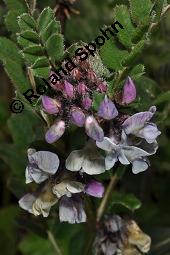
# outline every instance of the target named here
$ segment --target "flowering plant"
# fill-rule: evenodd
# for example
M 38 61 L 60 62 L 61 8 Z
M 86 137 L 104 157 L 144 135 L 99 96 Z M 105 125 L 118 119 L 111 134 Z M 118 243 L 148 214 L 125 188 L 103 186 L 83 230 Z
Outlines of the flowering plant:
M 169 7 L 162 1 L 143 0 L 143 6 L 137 0 L 129 0 L 130 4 L 116 5 L 114 9 L 114 20 L 118 20 L 124 28 L 112 38 L 107 38 L 106 43 L 86 59 L 73 55 L 74 50 L 85 45 L 84 41 L 69 46 L 69 40 L 65 38 L 65 25 L 71 14 L 77 11 L 71 6 L 77 1 L 59 1 L 55 8 L 45 7 L 41 12 L 35 1 L 17 1 L 19 10 L 13 13 L 15 22 L 11 27 L 10 10 L 5 23 L 15 37 L 11 40 L 6 38 L 0 38 L 0 48 L 5 47 L 4 54 L 2 58 L 7 73 L 16 87 L 16 94 L 15 99 L 21 100 L 25 108 L 22 113 L 11 118 L 11 127 L 19 125 L 18 119 L 23 120 L 24 140 L 18 132 L 14 137 L 19 160 L 22 166 L 22 171 L 15 173 L 13 190 L 19 201 L 19 207 L 23 209 L 22 215 L 35 225 L 37 236 L 38 222 L 54 247 L 57 255 L 82 254 L 82 247 L 86 247 L 83 254 L 110 255 L 144 254 L 149 252 L 151 244 L 151 238 L 142 231 L 130 213 L 140 208 L 141 204 L 140 200 L 133 194 L 131 189 L 118 189 L 129 174 L 131 178 L 139 178 L 142 174 L 150 171 L 150 161 L 157 152 L 161 133 L 158 122 L 159 112 L 157 100 L 148 100 L 143 97 L 142 83 L 145 71 L 143 64 L 138 63 L 138 58 L 145 47 L 151 39 L 151 33 Z M 63 222 L 70 224 L 75 224 L 76 234 L 85 239 L 87 246 L 83 243 L 77 254 L 74 247 L 71 253 L 62 246 L 62 239 L 57 243 L 58 233 L 62 232 Z M 60 64 L 72 56 L 77 66 L 67 74 L 63 71 L 62 79 L 57 80 L 55 70 L 59 71 Z M 31 106 L 22 94 L 29 89 L 35 92 L 35 97 Z M 46 94 L 41 93 L 40 88 L 43 79 L 48 79 L 50 88 L 46 86 Z M 13 7 L 12 0 L 7 5 L 9 9 Z M 16 180 L 21 184 L 22 188 L 18 190 Z M 116 209 L 115 204 L 123 206 Z M 59 229 L 55 229 L 56 221 Z M 107 27 L 105 34 L 110 32 Z M 7 53 L 10 48 L 12 53 Z

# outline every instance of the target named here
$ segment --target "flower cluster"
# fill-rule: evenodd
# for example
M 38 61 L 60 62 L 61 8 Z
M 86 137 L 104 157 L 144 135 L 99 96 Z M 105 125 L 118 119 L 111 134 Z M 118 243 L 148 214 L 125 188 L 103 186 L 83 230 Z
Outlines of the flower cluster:
M 35 182 L 39 184 L 43 183 L 36 192 L 24 196 L 19 202 L 20 206 L 24 209 L 35 215 L 41 214 L 46 218 L 49 214 L 50 208 L 58 202 L 59 206 L 59 217 L 61 221 L 66 221 L 70 223 L 78 223 L 87 221 L 83 203 L 83 196 L 88 195 L 100 198 L 104 195 L 104 186 L 92 176 L 101 174 L 113 167 L 117 161 L 124 165 L 132 164 L 132 172 L 135 174 L 144 171 L 148 168 L 149 164 L 148 156 L 155 154 L 157 150 L 158 146 L 156 139 L 161 133 L 155 124 L 151 121 L 156 111 L 156 107 L 152 106 L 148 111 L 141 112 L 130 116 L 122 112 L 122 107 L 131 103 L 136 99 L 136 88 L 134 83 L 130 77 L 128 77 L 121 92 L 115 96 L 114 100 L 107 95 L 107 83 L 95 72 L 87 61 L 79 64 L 77 68 L 73 70 L 70 76 L 65 78 L 61 81 L 57 81 L 56 73 L 51 72 L 51 85 L 55 91 L 54 92 L 55 97 L 42 96 L 42 107 L 44 112 L 53 116 L 54 122 L 47 132 L 45 136 L 47 143 L 55 143 L 64 133 L 67 126 L 73 124 L 79 127 L 85 127 L 86 134 L 89 138 L 83 149 L 72 151 L 61 163 L 59 157 L 54 153 L 47 151 L 37 151 L 33 149 L 28 149 L 28 157 L 29 163 L 26 169 L 26 183 Z M 100 94 L 102 99 L 99 103 L 97 111 L 93 107 L 93 92 L 96 91 Z
M 35 215 L 35 216 L 42 215 L 44 217 L 48 217 L 51 207 L 58 202 L 59 204 L 59 217 L 62 222 L 66 221 L 70 223 L 78 223 L 86 221 L 86 214 L 84 210 L 83 201 L 83 194 L 89 195 L 95 197 L 102 197 L 104 192 L 104 186 L 99 182 L 94 179 L 90 179 L 87 183 L 76 180 L 76 177 L 73 177 L 68 174 L 61 173 L 63 174 L 60 178 L 58 173 L 59 169 L 60 161 L 58 157 L 55 153 L 47 151 L 37 151 L 34 149 L 28 149 L 28 157 L 29 163 L 26 169 L 26 183 L 34 182 L 39 184 L 44 183 L 43 187 L 39 187 L 37 191 L 33 193 L 29 193 L 22 197 L 19 202 L 20 207 Z
M 104 255 L 131 255 L 144 254 L 149 252 L 151 244 L 151 238 L 142 231 L 134 220 L 130 220 L 124 219 L 117 215 L 112 215 L 114 216 L 109 216 L 105 219 L 104 224 L 100 227 L 95 240 L 94 243 L 94 254 L 99 255 L 103 254 Z

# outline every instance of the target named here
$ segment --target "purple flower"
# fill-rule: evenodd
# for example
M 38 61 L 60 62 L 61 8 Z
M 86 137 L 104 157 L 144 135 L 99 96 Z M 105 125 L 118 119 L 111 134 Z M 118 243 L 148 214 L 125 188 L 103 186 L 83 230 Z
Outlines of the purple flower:
M 149 122 L 153 116 L 156 110 L 156 108 L 157 107 L 153 106 L 149 109 L 149 111 L 137 113 L 125 120 L 122 126 L 126 134 L 132 134 L 138 137 L 143 138 L 149 143 L 151 143 L 155 142 L 156 139 L 161 133 L 158 129 L 156 125 L 153 123 Z
M 85 122 L 85 115 L 82 111 L 82 110 L 76 107 L 73 107 L 71 110 L 71 114 L 70 118 L 71 122 L 79 127 L 80 127 L 84 126 Z
M 88 116 L 86 119 L 85 123 L 85 127 L 87 135 L 91 138 L 95 140 L 100 142 L 102 141 L 104 137 L 104 133 L 102 128 L 101 128 L 96 120 L 93 116 Z
M 60 102 L 47 96 L 42 96 L 42 105 L 45 111 L 50 114 L 56 114 L 58 113 L 60 108 L 61 108 L 61 106 Z
M 97 92 L 98 91 L 102 93 L 106 92 L 107 90 L 107 83 L 104 81 L 98 84 Z
M 118 112 L 113 102 L 112 102 L 106 95 L 104 99 L 101 103 L 98 110 L 98 116 L 99 116 L 107 120 L 110 120 L 116 117 L 117 117 L 118 113 Z
M 136 99 L 136 88 L 134 83 L 130 77 L 129 76 L 123 88 L 122 101 L 121 103 L 124 104 L 128 104 L 132 102 Z
M 66 95 L 70 98 L 73 98 L 74 96 L 74 88 L 72 84 L 67 81 L 64 81 L 64 91 Z
M 49 142 L 50 144 L 55 142 L 59 139 L 60 139 L 63 134 L 64 134 L 65 130 L 65 122 L 61 120 L 58 121 L 50 127 L 50 128 L 46 133 L 45 138 L 48 144 Z
M 89 98 L 91 97 L 85 96 L 82 101 L 82 106 L 83 106 L 85 110 L 89 110 L 91 108 L 92 104 L 92 100 Z
M 77 86 L 77 91 L 80 95 L 84 95 L 86 93 L 87 89 L 87 87 L 84 82 L 79 82 Z
M 103 197 L 104 189 L 104 188 L 103 184 L 97 181 L 93 180 L 91 180 L 85 187 L 85 193 L 94 197 L 98 197 L 99 198 Z

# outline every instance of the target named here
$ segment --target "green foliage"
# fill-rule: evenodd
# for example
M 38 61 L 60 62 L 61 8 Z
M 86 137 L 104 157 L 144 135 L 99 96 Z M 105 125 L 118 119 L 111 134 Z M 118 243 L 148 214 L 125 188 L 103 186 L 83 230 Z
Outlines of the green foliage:
M 114 205 L 119 204 L 128 209 L 132 211 L 134 211 L 140 208 L 141 206 L 141 202 L 132 194 L 125 194 L 117 192 L 114 192 L 112 195 L 111 200 L 112 198 L 111 202 L 112 201 L 109 207 L 109 211 L 113 211 L 114 209 Z
M 63 36 L 59 34 L 52 34 L 47 41 L 46 45 L 48 54 L 51 58 L 54 63 L 55 63 L 55 61 L 57 62 L 61 60 L 64 54 L 64 43 Z
M 100 94 L 102 93 L 94 92 L 93 97 L 93 106 L 94 110 L 96 110 L 97 111 L 99 107 L 100 104 L 104 98 L 104 95 Z
M 150 17 L 150 13 L 153 5 L 151 1 L 152 0 L 140 0 L 142 1 L 134 0 L 129 0 L 130 4 L 131 16 L 133 21 L 137 24 L 139 24 L 145 22 L 145 20 L 149 21 Z

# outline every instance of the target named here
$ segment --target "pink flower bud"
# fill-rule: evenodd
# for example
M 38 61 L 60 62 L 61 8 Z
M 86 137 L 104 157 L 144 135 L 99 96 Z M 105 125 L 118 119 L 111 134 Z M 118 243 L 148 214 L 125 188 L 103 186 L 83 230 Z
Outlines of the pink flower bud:
M 83 106 L 85 110 L 89 110 L 91 108 L 92 104 L 92 99 L 91 101 L 90 97 L 86 96 L 87 97 L 83 98 L 82 102 L 82 106 Z
M 85 193 L 94 197 L 98 197 L 99 198 L 103 197 L 104 189 L 104 188 L 103 184 L 97 181 L 93 180 L 91 180 L 85 187 Z
M 106 92 L 107 90 L 107 83 L 104 81 L 98 84 L 97 92 L 98 91 L 102 93 Z
M 85 122 L 85 115 L 82 111 L 81 109 L 74 107 L 71 109 L 71 119 L 70 117 L 71 122 L 79 127 L 80 127 L 84 126 Z
M 89 70 L 87 76 L 90 81 L 95 82 L 97 77 L 96 73 L 94 71 L 90 70 L 90 72 Z
M 50 127 L 50 128 L 46 133 L 45 138 L 47 143 L 51 143 L 50 144 L 55 142 L 64 134 L 65 130 L 65 122 L 61 120 L 59 121 L 58 121 Z
M 60 108 L 61 108 L 61 106 L 60 102 L 47 96 L 42 96 L 42 104 L 43 108 L 47 113 L 52 114 L 56 114 L 58 113 Z
M 110 120 L 116 117 L 117 117 L 118 113 L 118 112 L 113 102 L 112 102 L 106 95 L 104 99 L 101 103 L 98 110 L 98 116 L 99 116 L 107 120 Z
M 81 72 L 78 68 L 74 68 L 72 72 L 71 70 L 71 75 L 75 80 L 79 80 L 82 76 L 82 73 Z
M 120 103 L 124 104 L 128 104 L 132 102 L 136 99 L 136 88 L 134 83 L 130 77 L 129 76 L 123 88 L 122 98 L 122 102 Z
M 86 119 L 85 123 L 85 127 L 87 135 L 91 138 L 95 140 L 100 142 L 103 141 L 104 137 L 104 133 L 102 128 L 101 128 L 96 120 L 93 116 L 88 116 Z
M 74 88 L 72 84 L 67 81 L 64 81 L 64 91 L 67 97 L 68 95 L 69 98 L 73 98 L 74 96 Z
M 77 86 L 77 91 L 80 95 L 84 95 L 86 93 L 87 89 L 87 87 L 84 82 L 79 82 Z

